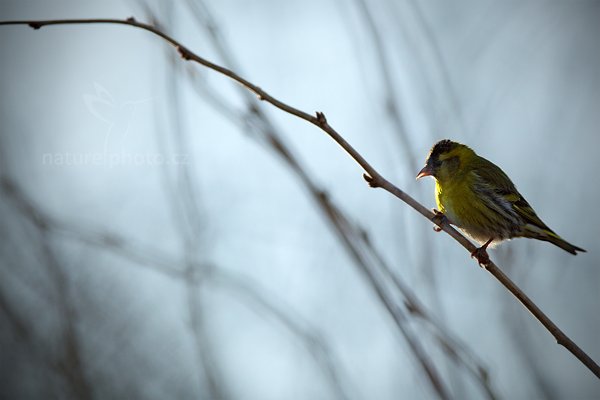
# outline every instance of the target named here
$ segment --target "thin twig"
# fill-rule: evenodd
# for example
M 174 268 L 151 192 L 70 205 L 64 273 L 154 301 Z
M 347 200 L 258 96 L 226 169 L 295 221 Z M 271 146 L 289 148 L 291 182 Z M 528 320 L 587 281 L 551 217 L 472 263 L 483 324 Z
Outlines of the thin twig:
M 125 20 L 115 19 L 80 19 L 0 21 L 0 25 L 27 25 L 35 29 L 50 25 L 81 24 L 116 24 L 132 26 L 148 31 L 160 37 L 175 47 L 183 59 L 193 61 L 222 74 L 236 81 L 257 95 L 259 99 L 267 102 L 279 109 L 313 124 L 325 132 L 357 162 L 365 172 L 364 177 L 369 183 L 371 187 L 378 187 L 384 189 L 404 202 L 429 220 L 437 225 L 471 253 L 477 248 L 447 222 L 436 220 L 434 213 L 380 175 L 336 130 L 329 125 L 323 113 L 318 111 L 314 116 L 291 106 L 275 98 L 257 86 L 230 70 L 201 57 L 191 51 L 174 39 L 157 29 L 147 24 L 138 22 L 132 17 Z M 524 305 L 534 316 L 555 338 L 558 344 L 562 345 L 584 364 L 591 371 L 600 379 L 600 366 L 565 334 L 558 327 L 550 318 L 546 316 L 534 302 L 491 261 L 483 267 L 490 273 Z

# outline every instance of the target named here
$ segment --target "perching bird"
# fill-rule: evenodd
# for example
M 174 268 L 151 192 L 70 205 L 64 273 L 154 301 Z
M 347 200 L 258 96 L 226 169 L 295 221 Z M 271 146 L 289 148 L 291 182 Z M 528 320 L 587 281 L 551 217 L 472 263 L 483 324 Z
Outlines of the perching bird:
M 473 253 L 482 264 L 488 260 L 486 250 L 489 244 L 517 237 L 532 238 L 549 242 L 574 255 L 585 250 L 567 242 L 555 233 L 538 217 L 533 209 L 518 191 L 510 179 L 498 166 L 478 155 L 467 146 L 450 140 L 441 140 L 432 147 L 425 165 L 417 175 L 417 179 L 426 176 L 434 176 L 436 183 L 436 202 L 439 209 L 451 224 L 456 226 L 482 246 Z

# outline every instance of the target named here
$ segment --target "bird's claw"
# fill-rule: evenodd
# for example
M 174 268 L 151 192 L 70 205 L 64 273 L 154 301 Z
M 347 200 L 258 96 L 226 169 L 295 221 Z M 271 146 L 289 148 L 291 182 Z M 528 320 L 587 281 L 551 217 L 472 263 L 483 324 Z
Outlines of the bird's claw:
M 432 228 L 436 232 L 442 232 L 442 228 L 438 225 L 442 225 L 449 222 L 447 218 L 443 213 L 436 209 L 432 209 L 433 213 L 435 214 L 431 221 L 437 225 Z
M 484 267 L 490 264 L 490 259 L 486 249 L 484 246 L 478 248 L 471 253 L 471 257 L 476 259 L 478 262 L 480 266 Z

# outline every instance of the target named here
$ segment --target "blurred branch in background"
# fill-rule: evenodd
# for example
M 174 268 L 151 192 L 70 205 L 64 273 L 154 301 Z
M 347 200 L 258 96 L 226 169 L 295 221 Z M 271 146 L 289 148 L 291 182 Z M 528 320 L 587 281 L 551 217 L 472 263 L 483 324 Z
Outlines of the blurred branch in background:
M 377 27 L 374 17 L 365 0 L 355 0 L 356 3 L 364 20 L 372 41 L 377 60 L 376 64 L 379 69 L 380 76 L 383 83 L 383 105 L 387 115 L 392 123 L 395 133 L 398 137 L 399 145 L 400 149 L 403 153 L 409 171 L 413 171 L 418 170 L 418 163 L 415 158 L 414 145 L 410 142 L 406 125 L 403 119 L 398 96 L 396 94 L 396 85 L 390 70 L 391 65 L 388 59 L 388 53 L 385 48 L 382 36 Z
M 69 384 L 73 397 L 81 399 L 92 399 L 92 385 L 88 380 L 82 352 L 82 340 L 77 330 L 77 321 L 76 302 L 70 298 L 70 290 L 69 278 L 59 262 L 51 246 L 51 240 L 45 226 L 36 226 L 39 231 L 43 257 L 56 292 L 60 324 L 62 331 L 62 348 L 60 354 L 61 359 L 57 363 L 58 368 Z
M 61 343 L 55 360 L 53 355 L 43 356 L 54 360 L 50 363 L 65 380 L 71 391 L 71 395 L 76 398 L 87 399 L 92 399 L 92 389 L 86 375 L 86 369 L 82 357 L 81 341 L 77 328 L 77 315 L 74 302 L 70 297 L 70 288 L 69 279 L 51 245 L 50 221 L 43 216 L 32 204 L 26 201 L 14 183 L 3 177 L 0 185 L 3 191 L 15 204 L 34 227 L 36 235 L 35 239 L 38 243 L 41 260 L 46 266 L 48 275 L 53 286 L 60 328 Z M 31 335 L 25 324 L 17 320 L 15 313 L 9 311 L 8 315 L 14 326 L 24 339 L 30 339 Z
M 395 294 L 389 292 L 390 286 L 381 281 L 381 274 L 376 263 L 369 259 L 375 251 L 372 246 L 366 246 L 364 229 L 352 226 L 349 220 L 308 175 L 278 134 L 272 123 L 255 104 L 255 99 L 243 90 L 243 94 L 248 106 L 247 114 L 251 119 L 255 131 L 261 134 L 264 143 L 287 163 L 301 180 L 342 242 L 393 319 L 404 338 L 438 394 L 442 398 L 448 398 L 449 394 L 433 362 L 424 350 L 422 339 L 413 333 L 406 320 L 416 310 L 423 310 L 422 306 L 413 302 L 414 295 L 398 302 L 394 300 Z M 197 241 L 201 234 L 200 222 L 198 218 L 199 213 L 195 206 L 198 202 L 193 186 L 194 178 L 189 176 L 189 171 L 183 168 L 179 170 L 178 191 L 165 173 L 164 178 L 166 193 L 177 193 L 182 196 L 172 196 L 170 203 L 174 208 L 173 215 L 179 216 L 177 220 L 186 252 L 185 269 L 164 269 L 164 265 L 151 263 L 154 268 L 160 268 L 171 276 L 185 276 L 188 281 L 188 298 L 189 314 L 201 364 L 205 374 L 205 378 L 211 396 L 224 397 L 222 393 L 216 392 L 223 384 L 221 379 L 210 375 L 219 369 L 214 367 L 214 357 L 207 353 L 206 338 L 199 328 L 203 325 L 199 319 L 202 314 L 194 300 L 196 293 L 195 278 L 189 278 L 204 273 L 196 271 L 198 262 L 193 249 L 198 249 L 200 245 Z M 453 362 L 466 365 L 468 371 L 477 371 L 473 376 L 480 382 L 487 394 L 493 397 L 484 366 L 471 367 L 475 358 L 467 354 L 465 348 L 455 347 L 456 340 L 452 339 L 439 323 L 429 323 L 438 330 L 434 336 L 443 353 L 448 355 Z M 90 242 L 109 246 L 116 250 L 141 258 L 137 253 L 131 253 L 130 246 L 112 235 L 99 238 L 82 235 Z M 178 123 L 180 116 L 174 114 L 171 119 L 176 136 L 175 145 L 179 150 L 187 148 L 182 127 Z M 177 94 L 171 92 L 172 113 L 177 111 Z M 215 39 L 219 37 L 214 23 L 209 30 Z M 221 42 L 216 39 L 223 54 L 231 59 Z M 418 319 L 430 319 L 429 314 L 421 312 Z M 173 91 L 177 84 L 170 79 L 169 86 Z M 242 123 L 246 124 L 248 120 L 245 117 Z
M 382 82 L 382 104 L 387 116 L 391 122 L 393 134 L 398 139 L 401 150 L 405 155 L 402 159 L 405 165 L 405 169 L 412 178 L 411 171 L 419 170 L 418 163 L 415 157 L 414 144 L 410 142 L 405 121 L 404 121 L 399 92 L 403 92 L 402 86 L 398 87 L 391 72 L 393 65 L 389 57 L 390 52 L 385 47 L 384 35 L 381 31 L 381 23 L 377 23 L 371 6 L 364 0 L 355 0 L 360 16 L 363 21 L 369 36 L 375 58 L 375 66 L 379 73 L 377 75 Z M 437 283 L 438 275 L 435 270 L 436 265 L 434 261 L 436 248 L 435 244 L 430 244 L 427 251 L 417 251 L 419 259 L 418 270 L 426 276 L 425 282 L 428 284 L 433 306 L 437 311 L 441 322 L 444 322 L 444 310 Z M 448 366 L 448 371 L 453 383 L 461 383 L 451 362 Z M 415 227 L 423 244 L 427 242 L 425 227 Z M 391 270 L 385 266 L 385 262 L 378 256 L 377 258 L 384 269 L 391 274 Z M 485 390 L 492 396 L 489 386 L 484 386 Z M 479 374 L 479 367 L 469 370 Z M 414 296 L 405 294 L 407 297 L 416 300 Z M 406 244 L 406 251 L 411 251 L 410 247 Z M 403 221 L 395 221 L 399 226 Z M 398 286 L 399 290 L 403 291 L 402 286 Z M 425 22 L 421 18 L 419 22 Z M 444 64 L 440 68 L 445 68 Z
M 275 154 L 293 171 L 309 194 L 323 217 L 342 243 L 344 247 L 391 316 L 405 339 L 411 351 L 422 368 L 435 391 L 440 398 L 449 398 L 449 393 L 436 367 L 406 323 L 406 315 L 394 304 L 382 283 L 377 280 L 374 265 L 370 264 L 364 256 L 353 231 L 348 229 L 350 225 L 343 213 L 330 199 L 325 190 L 321 189 L 303 166 L 294 153 L 284 141 L 283 136 L 264 112 L 257 106 L 255 97 L 240 87 L 240 93 L 246 105 L 246 111 L 242 114 L 251 117 L 250 122 L 245 118 L 235 121 L 244 128 L 259 134 L 256 136 L 267 149 Z M 201 26 L 210 37 L 219 55 L 230 68 L 236 64 L 233 57 L 218 29 L 218 25 L 203 2 L 188 1 L 188 5 Z M 215 101 L 217 110 L 222 110 L 227 101 L 222 98 Z M 192 82 L 194 87 L 202 87 L 201 82 Z M 237 114 L 231 111 L 223 114 L 229 117 Z M 211 95 L 209 100 L 217 96 L 215 91 L 210 91 Z M 225 106 L 225 109 L 235 110 L 234 106 Z M 205 96 L 210 92 L 204 91 Z
M 259 100 L 266 101 L 281 110 L 304 120 L 318 127 L 326 133 L 348 153 L 365 171 L 364 177 L 373 188 L 382 188 L 401 200 L 446 232 L 472 254 L 477 248 L 448 223 L 437 218 L 435 214 L 382 176 L 330 125 L 322 112 L 318 112 L 314 116 L 293 107 L 273 97 L 259 87 L 230 70 L 207 60 L 194 53 L 169 36 L 147 24 L 139 23 L 132 18 L 126 21 L 107 19 L 28 21 L 14 21 L 0 22 L 0 25 L 26 24 L 38 30 L 43 25 L 85 23 L 113 23 L 129 25 L 149 31 L 163 38 L 175 47 L 184 60 L 193 61 L 222 74 L 239 83 L 258 96 Z M 556 339 L 558 344 L 562 345 L 583 363 L 591 371 L 600 379 L 600 368 L 595 361 L 591 358 L 552 322 L 527 295 L 498 268 L 494 262 L 490 261 L 484 267 L 490 273 L 526 307 L 534 316 Z M 440 388 L 436 388 L 436 392 L 440 393 Z
M 170 197 L 169 206 L 173 209 L 172 214 L 180 236 L 183 258 L 182 262 L 185 266 L 185 285 L 188 321 L 193 338 L 197 362 L 203 373 L 201 378 L 207 391 L 204 397 L 228 400 L 231 396 L 217 356 L 213 350 L 214 346 L 207 328 L 208 324 L 206 316 L 208 311 L 203 300 L 203 282 L 206 271 L 202 268 L 201 259 L 210 256 L 206 252 L 207 247 L 203 242 L 203 227 L 207 225 L 203 220 L 199 207 L 198 189 L 196 184 L 198 177 L 194 176 L 194 172 L 187 164 L 171 166 L 163 164 L 163 192 Z M 158 140 L 168 141 L 168 137 L 172 137 L 174 151 L 179 154 L 191 151 L 187 133 L 182 122 L 179 87 L 174 63 L 167 63 L 168 67 L 165 71 L 165 86 L 169 106 L 167 111 L 169 120 L 167 129 L 156 129 Z M 161 13 L 169 26 L 173 17 L 173 3 L 163 3 Z M 170 167 L 175 171 L 171 174 L 167 171 Z M 169 148 L 164 146 L 164 152 Z
M 504 302 L 506 317 L 506 323 L 511 335 L 512 341 L 517 349 L 516 353 L 522 358 L 524 363 L 531 378 L 529 380 L 539 392 L 539 397 L 550 400 L 559 400 L 556 393 L 558 393 L 554 383 L 545 376 L 540 364 L 542 362 L 539 357 L 535 355 L 535 344 L 536 340 L 535 335 L 529 328 L 521 313 L 514 312 L 515 304 L 513 303 Z
M 432 362 L 423 357 L 422 352 L 418 348 L 421 342 L 413 340 L 415 335 L 403 330 L 406 326 L 404 321 L 411 313 L 420 317 L 428 314 L 420 311 L 419 305 L 409 301 L 404 304 L 405 308 L 401 308 L 389 288 L 389 277 L 382 279 L 386 272 L 382 265 L 386 263 L 371 261 L 378 254 L 368 246 L 371 243 L 363 230 L 351 223 L 351 219 L 345 216 L 331 201 L 324 191 L 312 181 L 288 148 L 270 130 L 277 131 L 261 117 L 261 110 L 252 103 L 245 112 L 239 113 L 232 109 L 224 98 L 217 102 L 221 109 L 225 109 L 229 118 L 236 117 L 236 122 L 247 129 L 262 132 L 263 143 L 273 147 L 285 162 L 292 168 L 309 190 L 314 201 L 318 205 L 349 253 L 361 270 L 406 339 L 427 375 L 434 388 L 440 397 L 445 397 L 444 389 L 429 369 Z M 118 23 L 140 27 L 156 34 L 176 46 L 184 58 L 194 60 L 236 80 L 258 94 L 260 98 L 268 101 L 279 108 L 302 118 L 320 127 L 336 140 L 366 171 L 373 186 L 380 186 L 407 202 L 420 213 L 431 219 L 431 214 L 403 192 L 382 177 L 346 142 L 328 124 L 323 114 L 314 117 L 293 108 L 273 98 L 259 88 L 228 70 L 202 59 L 163 33 L 148 25 L 138 23 L 132 19 L 127 21 L 113 20 L 78 20 L 78 22 L 91 22 Z M 579 349 L 559 331 L 551 331 L 555 327 L 527 297 L 493 265 L 487 266 L 488 270 L 518 297 L 564 345 L 581 359 L 584 355 L 578 353 Z M 122 252 L 123 247 L 131 251 L 131 247 L 118 240 L 112 235 L 103 235 L 92 240 L 98 243 L 105 243 Z M 183 270 L 184 279 L 188 279 L 190 274 L 195 277 L 195 271 L 191 266 L 198 266 L 198 259 L 187 260 L 189 254 L 186 254 L 185 267 L 178 270 Z M 441 226 L 467 249 L 473 246 L 448 226 Z M 34 21 L 30 22 L 21 21 L 37 28 L 41 27 L 45 22 Z M 193 195 L 186 195 L 185 201 L 195 203 L 198 199 Z M 5 187 L 15 187 L 7 177 L 3 181 Z M 588 356 L 587 365 L 593 370 L 595 364 Z M 36 212 L 27 214 L 31 220 L 36 221 Z M 48 23 L 78 23 L 64 20 Z M 446 353 L 458 353 L 453 346 Z M 396 284 L 398 291 L 402 292 L 401 285 Z M 452 341 L 440 341 L 443 347 L 443 343 L 452 343 Z M 197 315 L 197 312 L 191 311 L 190 315 Z M 194 310 L 191 302 L 189 310 Z M 486 377 L 482 372 L 479 377 Z M 176 265 L 182 265 L 179 260 Z M 137 259 L 144 258 L 138 255 Z
M 99 250 L 109 252 L 128 260 L 137 266 L 157 272 L 165 277 L 183 283 L 186 287 L 191 284 L 194 289 L 190 291 L 191 303 L 195 302 L 196 291 L 201 287 L 225 290 L 235 296 L 251 301 L 242 303 L 252 306 L 283 326 L 303 344 L 317 365 L 323 372 L 325 379 L 330 385 L 337 398 L 342 399 L 349 398 L 345 391 L 346 379 L 342 377 L 340 366 L 324 337 L 306 323 L 289 307 L 276 306 L 282 301 L 273 299 L 265 293 L 265 289 L 259 289 L 245 278 L 241 279 L 214 264 L 200 263 L 196 265 L 201 274 L 188 275 L 189 271 L 185 268 L 185 262 L 143 246 L 135 245 L 128 240 L 113 232 L 96 232 L 62 223 L 48 216 L 36 205 L 31 202 L 16 184 L 5 174 L 1 178 L 2 194 L 19 212 L 26 221 L 37 227 L 43 226 L 47 236 L 64 237 L 68 239 Z M 9 318 L 17 334 L 25 340 L 31 340 L 30 324 L 20 319 L 19 314 L 0 291 L 0 307 Z M 59 363 L 49 363 L 59 371 L 72 386 L 74 393 L 79 394 L 79 390 L 89 388 L 81 383 L 77 374 L 81 374 L 85 370 L 79 365 L 73 365 L 70 359 L 71 364 L 65 364 L 66 369 Z M 196 305 L 190 304 L 191 318 L 195 318 L 199 311 Z M 213 381 L 220 386 L 212 389 L 219 393 L 223 393 L 222 381 Z M 201 359 L 205 362 L 205 349 L 199 349 Z M 203 346 L 203 337 L 199 336 L 199 345 Z M 192 325 L 191 330 L 198 329 L 198 325 Z M 78 366 L 77 372 L 69 370 Z M 198 319 L 190 322 L 199 323 Z M 48 358 L 43 354 L 43 360 Z M 65 336 L 70 340 L 71 336 Z
M 37 335 L 39 334 L 36 328 L 36 324 L 23 313 L 17 298 L 13 300 L 12 291 L 9 289 L 11 281 L 6 269 L 0 269 L 0 271 L 3 275 L 1 280 L 0 295 L 0 318 L 4 323 L 3 336 L 7 334 L 11 335 L 13 339 L 11 349 L 23 352 L 28 358 L 30 363 L 42 372 L 39 379 L 48 382 L 51 380 L 50 376 L 58 375 L 68 384 L 69 382 L 68 377 L 64 375 L 64 368 L 59 368 L 59 362 L 54 355 L 50 353 L 49 349 Z M 4 369 L 13 368 L 17 362 L 16 357 L 7 354 L 3 354 L 3 361 L 0 366 L 3 371 L 2 376 L 8 376 L 8 372 Z M 33 291 L 41 297 L 44 297 L 45 302 L 49 304 L 53 303 L 51 297 L 34 287 L 28 287 L 27 290 Z M 9 382 L 3 382 L 5 388 L 10 387 Z M 71 393 L 75 393 L 74 389 Z
M 428 46 L 434 60 L 431 64 L 437 71 L 442 83 L 444 95 L 442 98 L 447 99 L 450 104 L 448 114 L 451 115 L 450 119 L 455 119 L 457 127 L 464 136 L 469 137 L 469 130 L 464 120 L 457 91 L 454 87 L 453 81 L 451 75 L 440 46 L 434 32 L 423 11 L 419 1 L 413 0 L 409 0 L 408 3 L 417 19 L 424 41 Z M 391 2 L 393 6 L 397 6 L 397 3 Z
M 127 21 L 115 20 L 76 20 L 80 23 L 117 23 L 135 26 L 157 34 L 175 46 L 183 59 L 196 62 L 220 73 L 238 82 L 257 95 L 259 99 L 269 103 L 283 111 L 305 120 L 320 128 L 344 149 L 365 171 L 364 177 L 372 187 L 384 189 L 401 200 L 438 226 L 451 236 L 472 254 L 477 248 L 455 229 L 445 221 L 439 221 L 435 214 L 426 208 L 409 195 L 394 185 L 377 172 L 338 132 L 329 125 L 323 113 L 319 112 L 314 116 L 293 107 L 273 97 L 257 86 L 228 69 L 213 63 L 199 56 L 166 35 L 162 32 L 158 33 L 152 27 L 145 24 L 141 24 L 132 19 Z M 551 321 L 528 296 L 497 267 L 494 262 L 490 261 L 484 267 L 489 272 L 525 306 L 556 339 L 558 343 L 566 348 L 597 376 L 600 377 L 600 367 L 580 348 Z M 55 21 L 12 21 L 4 24 L 27 24 L 37 28 L 46 24 L 57 24 L 65 21 L 59 20 Z M 431 370 L 424 368 L 431 380 L 435 380 L 430 374 Z M 441 388 L 432 383 L 436 388 L 436 392 L 441 395 Z M 67 23 L 75 23 L 73 19 Z
M 368 239 L 365 229 L 350 222 L 351 220 L 315 182 L 283 140 L 284 135 L 257 106 L 257 100 L 240 86 L 240 92 L 246 104 L 246 111 L 241 113 L 235 111 L 234 105 L 227 106 L 227 100 L 221 97 L 203 81 L 195 79 L 194 70 L 190 68 L 188 76 L 193 79 L 191 87 L 198 89 L 226 118 L 231 119 L 244 129 L 253 129 L 257 134 L 253 138 L 262 137 L 267 149 L 280 156 L 284 161 L 296 174 L 329 224 L 359 268 L 366 274 L 367 280 L 392 316 L 416 357 L 427 372 L 430 379 L 434 385 L 441 385 L 440 378 L 434 370 L 429 370 L 431 362 L 417 343 L 423 339 L 414 337 L 403 322 L 408 317 L 391 299 L 395 294 L 385 294 L 390 288 L 376 278 L 391 273 L 381 255 L 377 252 Z M 436 329 L 434 336 L 440 340 L 442 350 L 448 354 L 453 362 L 466 366 L 490 398 L 495 398 L 485 368 L 464 346 L 459 345 L 441 324 L 434 321 L 433 317 L 426 312 L 413 293 L 408 290 L 408 285 L 404 284 L 395 276 L 396 288 L 404 298 L 403 302 L 407 311 L 420 310 L 419 316 Z M 201 27 L 210 38 L 217 52 L 227 67 L 239 71 L 240 67 L 218 27 L 219 25 L 203 1 L 188 0 L 187 4 Z M 389 87 L 386 101 L 396 127 L 403 129 L 399 106 L 391 86 L 391 77 L 389 73 L 383 77 Z M 248 121 L 245 116 L 254 116 L 259 119 L 259 124 L 252 124 L 252 120 Z M 411 144 L 404 142 L 403 148 L 409 149 Z M 387 65 L 387 60 L 381 59 L 382 65 Z M 408 140 L 405 134 L 401 140 Z M 416 162 L 411 158 L 414 165 L 416 170 Z M 438 390 L 446 390 L 439 386 Z M 384 54 L 383 47 L 380 54 Z

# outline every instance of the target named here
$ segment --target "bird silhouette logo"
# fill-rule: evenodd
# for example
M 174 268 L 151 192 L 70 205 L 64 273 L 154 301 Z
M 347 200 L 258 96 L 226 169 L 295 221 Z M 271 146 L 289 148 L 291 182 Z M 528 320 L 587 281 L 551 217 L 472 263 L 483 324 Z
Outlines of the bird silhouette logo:
M 107 154 L 110 141 L 120 140 L 121 144 L 128 134 L 133 116 L 138 105 L 151 101 L 153 97 L 130 101 L 120 102 L 116 101 L 109 91 L 100 84 L 94 81 L 95 94 L 84 94 L 83 99 L 87 109 L 92 115 L 107 125 L 106 131 L 104 136 L 103 153 Z

